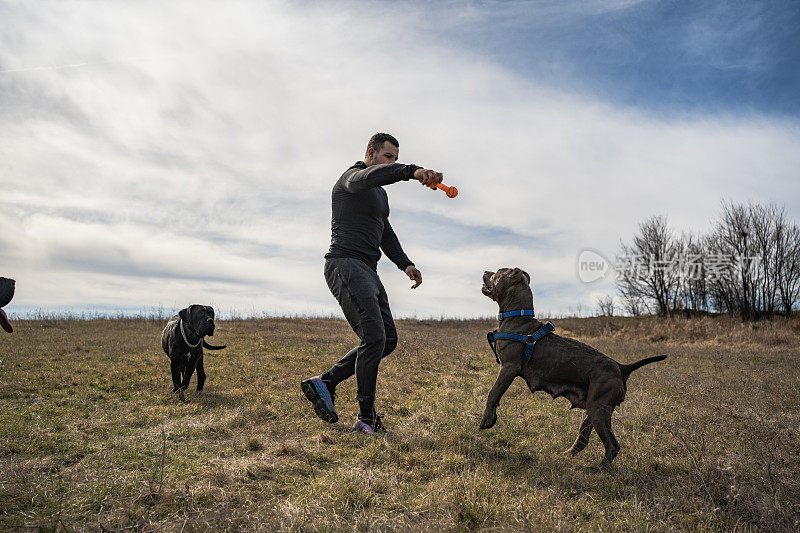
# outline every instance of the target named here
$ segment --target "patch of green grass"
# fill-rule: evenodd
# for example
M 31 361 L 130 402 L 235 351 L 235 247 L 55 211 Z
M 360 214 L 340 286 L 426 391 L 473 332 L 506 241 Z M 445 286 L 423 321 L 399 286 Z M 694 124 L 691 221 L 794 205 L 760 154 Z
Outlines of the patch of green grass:
M 357 410 L 354 379 L 341 385 L 336 392 L 341 422 L 332 426 L 317 419 L 299 390 L 299 380 L 324 370 L 353 345 L 356 337 L 345 323 L 337 320 L 287 319 L 219 321 L 217 338 L 229 348 L 206 354 L 207 384 L 203 394 L 190 389 L 184 404 L 172 394 L 168 360 L 159 348 L 162 324 L 151 320 L 17 321 L 14 334 L 0 339 L 0 529 L 85 530 L 119 529 L 158 530 L 557 530 L 797 530 L 800 526 L 800 380 L 797 321 L 775 321 L 754 327 L 716 318 L 681 320 L 603 318 L 559 321 L 560 332 L 591 344 L 623 363 L 662 352 L 671 358 L 637 371 L 629 381 L 627 399 L 614 414 L 614 428 L 623 449 L 609 472 L 592 470 L 604 453 L 598 437 L 575 459 L 560 455 L 573 441 L 583 413 L 539 392 L 534 398 L 519 379 L 502 399 L 497 426 L 483 433 L 476 428 L 498 368 L 485 342 L 485 332 L 495 326 L 489 321 L 399 321 L 400 345 L 381 365 L 377 400 L 390 434 L 373 440 L 349 431 Z

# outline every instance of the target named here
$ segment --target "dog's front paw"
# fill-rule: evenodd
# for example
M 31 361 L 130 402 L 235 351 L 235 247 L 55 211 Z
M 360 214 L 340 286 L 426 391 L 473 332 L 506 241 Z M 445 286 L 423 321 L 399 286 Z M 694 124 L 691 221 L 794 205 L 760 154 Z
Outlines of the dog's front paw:
M 589 471 L 594 472 L 601 472 L 608 471 L 612 469 L 612 465 L 610 462 L 602 461 L 599 464 L 589 467 Z
M 179 389 L 174 389 L 172 392 L 177 395 L 179 400 L 183 402 L 187 402 L 188 401 L 186 397 L 185 398 L 184 389 L 182 388 L 177 388 Z
M 494 426 L 497 420 L 497 417 L 495 413 L 486 412 L 484 415 L 479 427 L 481 429 L 488 429 Z

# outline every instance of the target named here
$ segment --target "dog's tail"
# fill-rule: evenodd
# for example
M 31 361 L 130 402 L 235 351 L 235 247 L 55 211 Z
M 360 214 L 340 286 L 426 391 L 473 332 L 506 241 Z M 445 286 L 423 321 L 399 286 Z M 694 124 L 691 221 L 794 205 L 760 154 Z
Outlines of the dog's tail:
M 658 355 L 660 356 L 649 357 L 633 363 L 629 364 L 619 364 L 623 379 L 626 380 L 632 372 L 643 366 L 666 359 L 668 355 Z
M 203 340 L 203 347 L 209 350 L 218 350 L 225 349 L 227 345 L 216 346 L 208 344 L 205 340 L 204 338 Z

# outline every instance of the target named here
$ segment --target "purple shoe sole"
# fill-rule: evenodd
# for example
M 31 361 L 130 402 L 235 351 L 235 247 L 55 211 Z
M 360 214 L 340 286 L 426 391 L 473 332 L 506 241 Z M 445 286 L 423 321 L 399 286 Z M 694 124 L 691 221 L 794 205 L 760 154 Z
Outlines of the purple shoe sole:
M 353 430 L 359 432 L 366 434 L 366 435 L 375 436 L 376 432 L 367 424 L 358 418 L 353 426 Z
M 326 386 L 319 377 L 314 377 L 301 382 L 301 390 L 306 397 L 312 404 L 316 415 L 325 422 L 332 423 L 338 422 L 338 415 L 335 410 Z

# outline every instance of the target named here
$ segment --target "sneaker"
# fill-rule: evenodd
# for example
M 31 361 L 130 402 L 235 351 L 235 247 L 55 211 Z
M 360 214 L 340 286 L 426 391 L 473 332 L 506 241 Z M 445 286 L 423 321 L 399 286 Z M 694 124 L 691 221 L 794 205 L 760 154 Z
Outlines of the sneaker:
M 362 419 L 359 415 L 353 427 L 353 430 L 369 435 L 373 436 L 377 434 L 386 432 L 386 430 L 382 423 L 380 415 L 374 412 L 373 416 L 368 419 Z
M 301 382 L 301 390 L 306 397 L 312 404 L 316 415 L 323 420 L 329 423 L 333 423 L 338 422 L 338 415 L 334 406 L 334 394 L 322 380 L 320 376 L 316 376 L 305 380 Z

